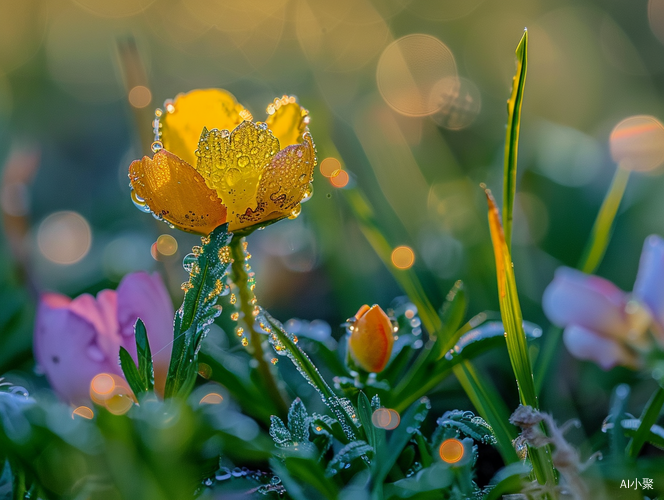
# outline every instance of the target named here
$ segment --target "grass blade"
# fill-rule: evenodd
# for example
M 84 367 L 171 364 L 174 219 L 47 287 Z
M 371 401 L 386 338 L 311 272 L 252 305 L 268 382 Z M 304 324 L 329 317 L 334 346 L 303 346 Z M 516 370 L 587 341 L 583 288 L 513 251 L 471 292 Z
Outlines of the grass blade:
M 506 135 L 505 148 L 503 195 L 503 219 L 505 239 L 508 249 L 511 249 L 511 244 L 514 198 L 515 198 L 517 173 L 517 160 L 521 113 L 527 69 L 528 32 L 526 29 L 516 49 L 516 63 L 517 67 L 513 82 L 511 95 L 507 103 L 508 118 Z
M 659 386 L 646 405 L 640 418 L 641 422 L 636 432 L 628 444 L 626 451 L 628 457 L 632 458 L 636 458 L 644 444 L 647 440 L 651 429 L 657 420 L 664 404 L 664 388 Z
M 613 223 L 625 191 L 628 180 L 631 172 L 618 166 L 608 192 L 602 204 L 592 228 L 590 236 L 583 254 L 577 268 L 586 273 L 591 274 L 595 272 L 599 266 L 604 255 L 609 242 L 613 227 Z
M 538 402 L 532 369 L 517 291 L 512 261 L 505 239 L 498 209 L 489 189 L 485 189 L 489 208 L 488 213 L 489 224 L 496 265 L 500 309 L 510 361 L 514 372 L 519 392 L 521 403 L 538 409 Z M 549 455 L 544 448 L 536 449 L 530 448 L 530 453 L 533 469 L 538 481 L 542 484 L 555 484 L 555 476 Z

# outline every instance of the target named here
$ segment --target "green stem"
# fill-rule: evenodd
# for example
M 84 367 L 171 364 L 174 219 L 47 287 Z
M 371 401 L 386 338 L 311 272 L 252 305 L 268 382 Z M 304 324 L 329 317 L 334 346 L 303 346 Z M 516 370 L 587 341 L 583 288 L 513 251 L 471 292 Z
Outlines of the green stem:
M 664 387 L 658 386 L 657 390 L 653 394 L 644 409 L 640 418 L 641 424 L 627 446 L 626 451 L 629 458 L 636 458 L 647 439 L 650 430 L 657 420 L 664 404 Z
M 288 405 L 282 392 L 277 384 L 269 364 L 265 358 L 265 353 L 262 345 L 265 335 L 255 328 L 255 317 L 253 313 L 257 307 L 256 298 L 249 281 L 249 276 L 247 270 L 247 260 L 244 248 L 244 238 L 234 237 L 230 244 L 231 254 L 233 260 L 231 266 L 232 278 L 238 289 L 239 295 L 239 309 L 241 313 L 238 322 L 249 335 L 250 351 L 257 363 L 257 370 L 266 391 L 272 399 L 281 417 L 287 415 Z
M 590 237 L 577 268 L 585 273 L 591 274 L 595 272 L 601 262 L 609 242 L 612 231 L 614 221 L 620 204 L 623 197 L 630 174 L 628 170 L 618 167 L 615 173 L 610 187 L 600 209 L 591 231 Z
M 630 171 L 618 167 L 594 223 L 587 243 L 577 268 L 586 273 L 591 274 L 597 270 L 607 249 L 610 239 L 614 222 L 630 176 Z M 548 329 L 537 364 L 535 380 L 538 394 L 553 360 L 562 335 L 563 329 L 553 326 Z

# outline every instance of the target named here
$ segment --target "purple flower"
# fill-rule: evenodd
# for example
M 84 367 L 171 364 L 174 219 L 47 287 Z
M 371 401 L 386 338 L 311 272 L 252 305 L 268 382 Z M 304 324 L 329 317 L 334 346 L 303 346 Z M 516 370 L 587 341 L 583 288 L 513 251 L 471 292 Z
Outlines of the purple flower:
M 74 299 L 55 293 L 43 293 L 38 307 L 34 335 L 34 348 L 36 360 L 44 371 L 52 387 L 62 399 L 73 402 L 89 400 L 91 379 L 99 373 L 122 375 L 119 363 L 119 350 L 122 345 L 137 360 L 133 326 L 137 318 L 141 318 L 145 324 L 153 357 L 156 391 L 162 394 L 171 353 L 170 345 L 173 335 L 173 306 L 161 278 L 156 274 L 137 272 L 125 276 L 116 290 L 104 290 L 98 293 L 96 298 L 86 293 Z
M 593 361 L 606 370 L 618 365 L 636 368 L 642 363 L 639 354 L 652 348 L 653 344 L 649 331 L 660 344 L 664 346 L 664 239 L 653 234 L 646 239 L 642 253 L 637 277 L 633 292 L 629 295 L 604 278 L 586 274 L 574 269 L 562 267 L 556 271 L 554 279 L 544 292 L 542 308 L 551 322 L 564 328 L 563 340 L 570 353 L 578 358 Z

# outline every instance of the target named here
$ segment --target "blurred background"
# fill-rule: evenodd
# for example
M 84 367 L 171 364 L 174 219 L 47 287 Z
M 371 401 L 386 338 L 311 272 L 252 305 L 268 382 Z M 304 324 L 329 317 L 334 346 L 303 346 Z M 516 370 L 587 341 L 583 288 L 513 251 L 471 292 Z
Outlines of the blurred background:
M 273 98 L 292 93 L 311 113 L 311 127 L 322 168 L 316 173 L 315 194 L 297 219 L 278 223 L 250 237 L 259 300 L 277 318 L 323 319 L 337 340 L 345 332 L 340 325 L 364 303 L 387 306 L 403 292 L 362 235 L 339 190 L 346 185 L 360 187 L 375 208 L 379 224 L 396 253 L 394 265 L 416 269 L 436 307 L 456 280 L 465 281 L 470 299 L 469 315 L 499 308 L 482 181 L 501 197 L 506 107 L 515 66 L 514 50 L 526 26 L 531 38 L 522 125 L 513 257 L 525 318 L 548 328 L 539 303 L 557 265 L 575 265 L 616 167 L 609 152 L 609 133 L 623 118 L 645 114 L 664 119 L 664 0 L 501 0 L 257 0 L 238 2 L 215 0 L 0 0 L 0 141 L 2 232 L 0 243 L 0 372 L 32 369 L 31 336 L 36 293 L 48 289 L 72 295 L 115 287 L 124 274 L 140 269 L 161 272 L 177 304 L 181 300 L 182 258 L 198 240 L 140 213 L 131 203 L 126 172 L 131 161 L 149 153 L 154 109 L 176 94 L 198 88 L 219 87 L 229 90 L 260 120 Z M 631 291 L 644 238 L 651 233 L 664 234 L 664 180 L 656 170 L 633 175 L 617 219 L 615 232 L 599 274 Z M 637 375 L 618 368 L 607 374 L 592 365 L 573 360 L 562 349 L 542 395 L 545 410 L 555 406 L 558 420 L 579 415 L 594 433 L 606 412 L 610 388 L 619 380 L 638 382 Z M 511 407 L 518 403 L 506 351 L 486 354 L 479 365 L 493 376 Z M 471 407 L 452 380 L 437 408 Z M 635 400 L 649 397 L 651 386 L 636 383 Z

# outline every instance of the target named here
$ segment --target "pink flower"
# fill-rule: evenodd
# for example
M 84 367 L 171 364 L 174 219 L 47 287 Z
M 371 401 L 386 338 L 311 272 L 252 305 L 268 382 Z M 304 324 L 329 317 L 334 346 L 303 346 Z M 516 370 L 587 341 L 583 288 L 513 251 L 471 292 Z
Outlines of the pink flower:
M 648 334 L 649 330 L 660 345 L 664 345 L 664 241 L 660 236 L 652 235 L 646 239 L 641 257 L 637 278 L 632 294 L 625 293 L 612 283 L 600 277 L 589 275 L 563 266 L 556 271 L 554 279 L 544 292 L 542 308 L 552 323 L 565 328 L 563 335 L 564 342 L 571 354 L 578 358 L 593 361 L 606 370 L 618 365 L 636 368 L 642 363 L 639 354 L 653 348 L 653 337 Z
M 134 324 L 139 317 L 145 324 L 153 357 L 156 391 L 163 393 L 171 351 L 169 347 L 173 337 L 173 306 L 167 291 L 160 277 L 143 272 L 137 272 L 125 276 L 116 290 L 101 290 L 96 298 L 86 293 L 74 299 L 55 293 L 42 293 L 37 313 L 34 335 L 34 348 L 36 360 L 44 371 L 52 387 L 62 399 L 73 402 L 88 400 L 91 380 L 98 373 L 122 374 L 119 364 L 119 348 L 123 347 L 137 360 L 134 332 Z

